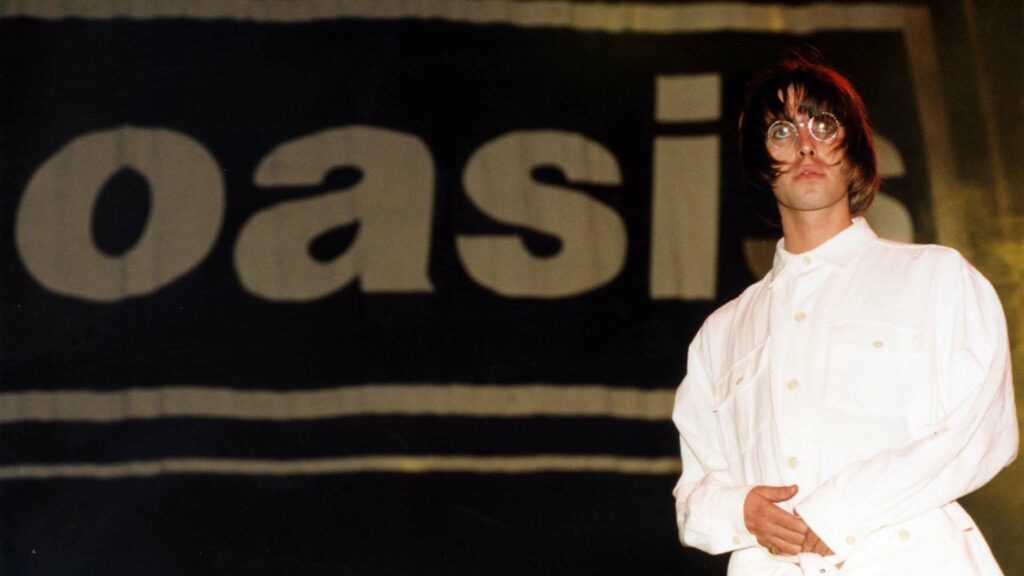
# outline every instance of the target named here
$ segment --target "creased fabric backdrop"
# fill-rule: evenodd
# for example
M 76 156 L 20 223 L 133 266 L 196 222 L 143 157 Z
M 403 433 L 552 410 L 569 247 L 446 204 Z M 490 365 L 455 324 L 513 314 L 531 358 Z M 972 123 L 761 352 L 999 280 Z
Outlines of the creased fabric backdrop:
M 740 195 L 734 132 L 744 84 L 794 44 L 811 42 L 856 82 L 873 116 L 886 184 L 869 218 L 883 236 L 970 248 L 956 222 L 958 205 L 929 8 L 902 4 L 606 4 L 445 0 L 336 2 L 218 0 L 210 2 L 4 2 L 0 31 L 0 206 L 2 285 L 0 464 L 3 572 L 13 574 L 565 574 L 690 574 L 722 572 L 724 561 L 678 547 L 671 490 L 679 470 L 677 437 L 669 418 L 675 387 L 685 371 L 685 347 L 706 315 L 765 273 L 777 233 L 755 218 Z

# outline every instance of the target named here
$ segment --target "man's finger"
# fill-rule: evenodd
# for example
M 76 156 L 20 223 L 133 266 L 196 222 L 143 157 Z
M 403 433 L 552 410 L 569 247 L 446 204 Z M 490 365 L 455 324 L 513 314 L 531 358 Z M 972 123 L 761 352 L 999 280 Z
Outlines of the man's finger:
M 795 484 L 790 486 L 758 486 L 753 489 L 760 495 L 773 502 L 780 502 L 788 500 L 795 496 L 798 492 L 798 488 Z
M 818 539 L 815 547 L 814 552 L 815 552 L 823 556 L 828 556 L 834 553 L 822 540 Z
M 803 534 L 789 530 L 784 527 L 777 525 L 772 525 L 765 530 L 765 533 L 772 538 L 776 538 L 790 543 L 796 546 L 801 547 L 805 541 L 805 537 Z
M 805 522 L 792 514 L 776 506 L 772 505 L 768 515 L 769 520 L 773 523 L 792 531 L 797 532 L 802 535 L 807 533 L 809 528 Z
M 799 554 L 801 550 L 800 545 L 792 543 L 780 538 L 770 536 L 766 539 L 770 546 L 775 548 L 779 552 L 791 555 Z
M 802 552 L 815 552 L 816 546 L 820 543 L 820 539 L 817 536 L 813 531 L 814 530 L 809 530 L 806 535 L 806 537 L 802 545 Z

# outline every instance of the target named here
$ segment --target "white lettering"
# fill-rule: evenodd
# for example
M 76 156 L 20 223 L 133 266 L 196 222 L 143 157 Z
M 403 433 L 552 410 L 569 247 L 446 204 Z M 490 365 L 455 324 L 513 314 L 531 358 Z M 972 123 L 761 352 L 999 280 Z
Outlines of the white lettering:
M 217 161 L 199 142 L 180 132 L 159 128 L 124 127 L 85 134 L 74 139 L 45 161 L 30 179 L 21 200 L 15 223 L 15 243 L 20 256 L 31 277 L 55 293 L 92 301 L 111 302 L 149 294 L 187 273 L 211 251 L 221 226 L 225 202 L 223 181 Z M 150 215 L 140 238 L 126 253 L 115 257 L 105 254 L 96 247 L 91 228 L 93 207 L 106 180 L 126 167 L 138 172 L 148 182 L 151 201 Z
M 719 208 L 719 136 L 657 137 L 654 143 L 651 262 L 650 279 L 650 294 L 653 299 L 707 300 L 715 299 L 718 256 Z
M 904 204 L 889 194 L 879 193 L 864 216 L 881 237 L 902 242 L 913 242 L 915 233 L 913 222 L 910 212 Z M 906 171 L 902 156 L 895 144 L 885 137 L 875 132 L 875 144 L 878 157 L 879 171 L 883 178 L 897 178 L 905 176 Z
M 713 300 L 716 295 L 719 229 L 719 153 L 720 141 L 717 135 L 660 137 L 654 140 L 652 209 L 652 235 L 650 261 L 650 294 L 653 299 Z M 656 119 L 660 122 L 680 123 L 714 121 L 721 116 L 721 80 L 718 74 L 687 75 L 659 76 L 656 81 Z
M 601 286 L 616 276 L 624 266 L 628 239 L 625 225 L 617 212 L 582 192 L 570 188 L 537 183 L 531 176 L 532 169 L 544 166 L 557 167 L 569 182 L 619 186 L 621 177 L 617 161 L 611 153 L 597 142 L 578 134 L 559 131 L 519 131 L 504 135 L 481 146 L 468 161 L 463 178 L 466 193 L 482 211 L 498 222 L 525 227 L 555 236 L 561 243 L 561 251 L 549 257 L 536 257 L 516 234 L 460 236 L 456 240 L 457 250 L 470 276 L 478 283 L 502 295 L 518 297 L 556 298 L 573 296 Z
M 354 126 L 326 130 L 282 144 L 270 152 L 258 165 L 253 179 L 258 187 L 317 185 L 333 169 L 350 166 L 361 170 L 362 178 L 354 187 L 307 198 L 285 201 L 255 214 L 242 228 L 233 254 L 241 284 L 251 293 L 275 301 L 307 301 L 325 297 L 358 278 L 365 292 L 432 292 L 432 287 L 428 274 L 433 198 L 434 169 L 430 151 L 418 137 L 391 130 L 364 126 Z M 354 245 L 327 263 L 316 260 L 309 252 L 310 243 L 324 232 L 358 222 L 359 228 Z

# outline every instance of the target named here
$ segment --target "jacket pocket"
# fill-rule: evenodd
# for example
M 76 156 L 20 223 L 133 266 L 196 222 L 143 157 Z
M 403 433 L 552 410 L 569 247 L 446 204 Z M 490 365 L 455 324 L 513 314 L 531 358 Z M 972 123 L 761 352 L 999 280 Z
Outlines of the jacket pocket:
M 829 326 L 826 380 L 826 404 L 834 411 L 882 421 L 904 421 L 908 416 L 914 402 L 920 397 L 922 336 L 920 329 L 875 322 L 842 322 Z
M 749 483 L 757 477 L 756 464 L 751 458 L 769 456 L 764 451 L 766 445 L 770 445 L 765 430 L 770 420 L 770 400 L 769 367 L 767 345 L 763 344 L 740 359 L 721 377 L 717 380 L 714 387 L 721 401 L 715 410 L 720 440 L 733 478 L 740 483 Z

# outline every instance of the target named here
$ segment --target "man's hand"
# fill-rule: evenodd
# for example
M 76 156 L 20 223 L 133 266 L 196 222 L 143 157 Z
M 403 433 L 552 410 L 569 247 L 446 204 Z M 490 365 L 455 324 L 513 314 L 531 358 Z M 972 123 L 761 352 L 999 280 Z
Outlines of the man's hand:
M 748 494 L 744 503 L 744 521 L 749 532 L 756 537 L 757 541 L 771 551 L 794 555 L 800 553 L 804 545 L 809 528 L 800 518 L 779 508 L 775 503 L 786 501 L 796 495 L 798 487 L 794 485 L 789 487 L 775 486 L 756 486 Z
M 834 553 L 817 535 L 809 526 L 801 547 L 801 552 L 809 552 L 818 554 L 824 557 L 834 554 Z

